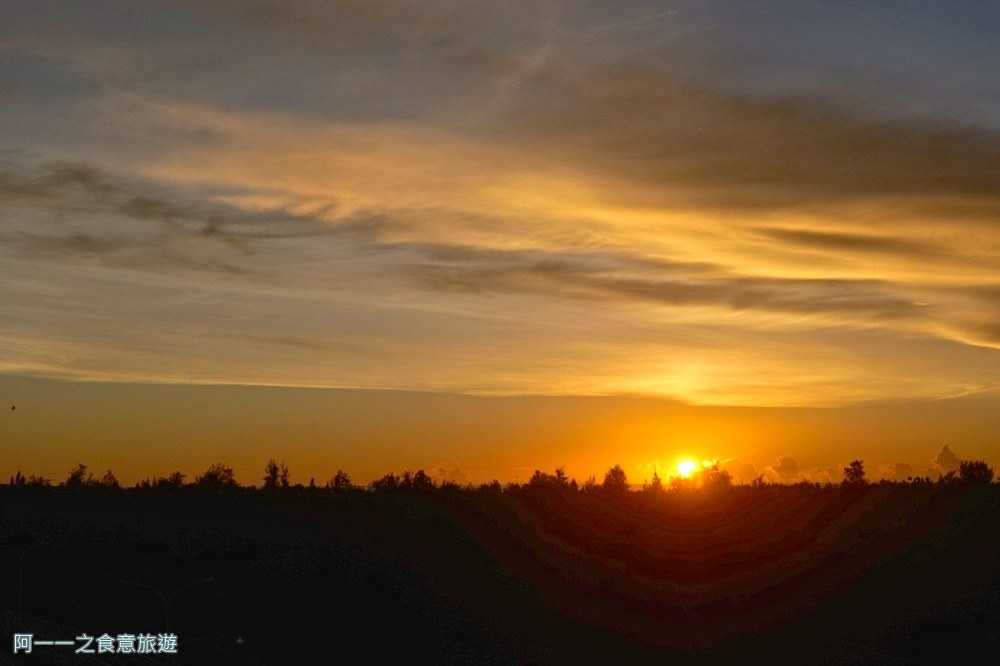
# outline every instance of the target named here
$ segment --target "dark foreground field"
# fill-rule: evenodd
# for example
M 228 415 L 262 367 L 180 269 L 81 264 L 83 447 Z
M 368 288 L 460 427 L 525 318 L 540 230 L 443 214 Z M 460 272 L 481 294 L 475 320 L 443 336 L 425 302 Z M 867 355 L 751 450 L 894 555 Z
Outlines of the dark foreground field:
M 711 495 L 700 492 L 622 493 L 525 488 L 505 493 L 466 490 L 347 492 L 293 488 L 270 493 L 241 489 L 226 493 L 0 488 L 0 663 L 269 664 L 334 663 L 362 657 L 377 663 L 681 663 L 996 663 L 1000 654 L 1000 490 L 997 485 L 894 485 L 822 488 L 802 485 L 731 488 Z M 31 655 L 12 657 L 12 633 L 31 632 L 38 638 L 73 640 L 77 634 L 168 632 L 178 635 L 178 655 L 77 655 L 68 647 L 36 647 Z

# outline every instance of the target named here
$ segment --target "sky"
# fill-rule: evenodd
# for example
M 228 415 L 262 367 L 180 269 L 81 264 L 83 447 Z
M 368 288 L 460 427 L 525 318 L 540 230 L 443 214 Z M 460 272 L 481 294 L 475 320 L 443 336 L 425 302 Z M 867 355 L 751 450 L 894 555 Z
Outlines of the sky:
M 1000 47 L 1000 8 L 988 2 L 856 1 L 377 1 L 72 3 L 17 0 L 5 4 L 0 25 L 0 398 L 15 407 L 0 426 L 0 474 L 22 469 L 61 478 L 76 461 L 113 469 L 126 481 L 226 459 L 250 483 L 270 456 L 289 458 L 295 480 L 349 466 L 360 479 L 423 465 L 456 478 L 512 480 L 560 464 L 581 478 L 621 461 L 634 481 L 686 454 L 786 480 L 829 476 L 857 456 L 876 469 L 936 471 L 943 450 L 1000 463 Z

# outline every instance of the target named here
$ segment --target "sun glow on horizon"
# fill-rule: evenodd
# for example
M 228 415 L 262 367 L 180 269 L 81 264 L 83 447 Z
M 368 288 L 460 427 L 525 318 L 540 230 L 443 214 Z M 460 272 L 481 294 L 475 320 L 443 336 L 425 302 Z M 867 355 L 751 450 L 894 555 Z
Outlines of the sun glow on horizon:
M 698 466 L 696 463 L 690 460 L 683 460 L 677 465 L 677 470 L 680 475 L 685 478 L 690 478 L 693 473 L 697 470 Z

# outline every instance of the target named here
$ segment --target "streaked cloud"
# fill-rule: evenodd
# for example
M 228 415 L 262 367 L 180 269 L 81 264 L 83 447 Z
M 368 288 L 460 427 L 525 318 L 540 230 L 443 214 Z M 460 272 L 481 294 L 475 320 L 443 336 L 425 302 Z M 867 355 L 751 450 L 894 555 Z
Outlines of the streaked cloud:
M 806 74 L 834 76 L 839 63 L 819 48 L 767 72 L 731 57 L 735 46 L 784 62 L 763 38 L 772 30 L 750 10 L 681 2 L 666 9 L 641 3 L 208 3 L 153 4 L 127 21 L 104 21 L 112 7 L 97 3 L 87 12 L 45 5 L 25 7 L 0 30 L 0 67 L 26 73 L 5 89 L 0 121 L 12 129 L 0 155 L 1 371 L 90 379 L 422 389 L 480 393 L 658 394 L 700 403 L 821 405 L 901 398 L 939 398 L 992 390 L 999 372 L 1000 119 L 935 102 L 942 83 L 920 79 L 891 99 L 867 79 L 840 86 L 813 85 Z M 781 16 L 816 36 L 827 35 L 826 9 L 811 3 Z M 841 15 L 829 18 L 857 36 L 859 52 L 876 53 L 885 46 Z M 913 12 L 915 25 L 932 39 L 942 18 Z M 956 95 L 973 107 L 993 98 L 971 85 Z M 897 48 L 923 64 L 921 50 L 901 36 Z M 964 71 L 970 82 L 986 75 L 972 62 Z M 880 65 L 891 79 L 904 65 L 888 61 Z M 877 16 L 912 10 L 889 2 Z

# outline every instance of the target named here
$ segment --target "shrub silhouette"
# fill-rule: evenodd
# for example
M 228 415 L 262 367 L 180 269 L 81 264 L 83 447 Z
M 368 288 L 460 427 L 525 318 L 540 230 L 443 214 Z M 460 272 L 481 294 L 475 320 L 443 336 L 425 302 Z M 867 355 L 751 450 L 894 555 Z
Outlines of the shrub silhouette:
M 196 485 L 203 488 L 222 489 L 236 488 L 238 485 L 235 478 L 233 469 L 220 462 L 212 464 L 203 475 L 196 477 L 195 482 Z
M 136 484 L 136 488 L 146 490 L 155 489 L 159 490 L 174 489 L 178 489 L 184 486 L 184 479 L 186 475 L 179 471 L 175 471 L 166 477 L 159 477 L 153 476 L 151 480 L 148 478 Z
M 937 482 L 938 485 L 953 485 L 959 482 L 956 470 L 952 470 L 943 475 L 939 474 Z
M 959 474 L 961 481 L 969 483 L 982 483 L 987 484 L 991 483 L 994 477 L 994 470 L 983 460 L 973 460 L 969 461 L 960 461 L 960 467 Z
M 707 491 L 712 491 L 730 488 L 732 487 L 732 475 L 728 471 L 719 469 L 718 464 L 714 464 L 710 467 L 704 469 L 702 473 L 703 479 L 703 486 Z
M 76 489 L 85 487 L 94 483 L 93 475 L 89 473 L 86 464 L 80 463 L 72 469 L 63 485 L 68 488 L 72 488 Z

